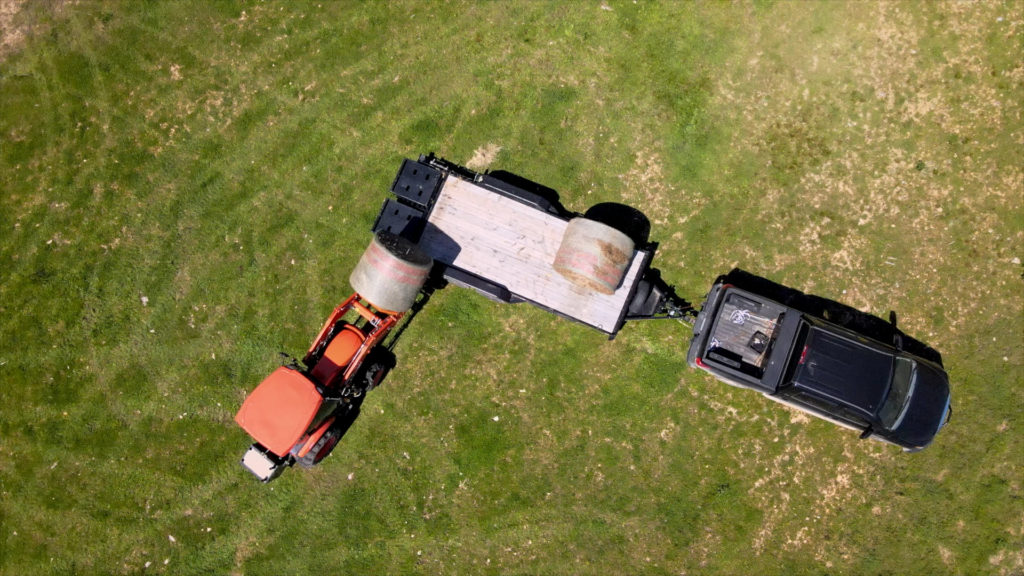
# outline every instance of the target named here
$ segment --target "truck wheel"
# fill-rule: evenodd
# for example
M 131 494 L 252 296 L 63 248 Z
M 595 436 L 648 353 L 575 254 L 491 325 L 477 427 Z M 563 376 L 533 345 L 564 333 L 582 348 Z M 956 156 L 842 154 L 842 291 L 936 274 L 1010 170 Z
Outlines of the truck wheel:
M 580 288 L 605 294 L 613 294 L 620 284 L 632 260 L 635 244 L 628 235 L 606 224 L 585 218 L 575 218 L 569 222 L 554 260 L 553 268 L 565 278 Z
M 404 312 L 411 308 L 419 292 L 425 283 L 433 262 L 417 245 L 402 237 L 386 231 L 380 231 L 376 235 L 351 273 L 349 280 L 354 290 L 380 310 L 398 313 Z

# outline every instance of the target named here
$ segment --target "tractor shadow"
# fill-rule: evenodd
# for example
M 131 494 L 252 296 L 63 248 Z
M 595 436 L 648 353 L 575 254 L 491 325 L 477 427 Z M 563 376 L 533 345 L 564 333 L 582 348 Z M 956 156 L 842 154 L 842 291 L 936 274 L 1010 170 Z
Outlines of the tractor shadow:
M 918 340 L 905 334 L 891 322 L 830 299 L 805 293 L 737 268 L 720 278 L 722 281 L 764 296 L 813 316 L 821 318 L 878 341 L 890 343 L 898 336 L 902 341 L 903 350 L 942 366 L 942 357 L 938 351 Z M 895 312 L 891 313 L 895 321 Z
M 442 289 L 447 285 L 436 264 L 413 305 L 403 318 L 401 322 L 391 333 L 385 341 L 378 345 L 378 348 L 385 350 L 394 358 L 394 350 L 398 342 L 405 331 L 412 323 L 429 301 L 434 293 L 438 290 Z

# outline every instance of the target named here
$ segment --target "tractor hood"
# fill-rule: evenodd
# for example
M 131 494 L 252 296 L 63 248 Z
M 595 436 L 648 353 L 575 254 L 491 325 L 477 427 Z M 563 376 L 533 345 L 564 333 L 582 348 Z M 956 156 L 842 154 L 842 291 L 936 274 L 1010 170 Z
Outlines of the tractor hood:
M 265 379 L 246 399 L 235 418 L 236 422 L 258 442 L 279 457 L 285 457 L 306 433 L 323 400 L 313 383 L 298 371 L 282 366 Z

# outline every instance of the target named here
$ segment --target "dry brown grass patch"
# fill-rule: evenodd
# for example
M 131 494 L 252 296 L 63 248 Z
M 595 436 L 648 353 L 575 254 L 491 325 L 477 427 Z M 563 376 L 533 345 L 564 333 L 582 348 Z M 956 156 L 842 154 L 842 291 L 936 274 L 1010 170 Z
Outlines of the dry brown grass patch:
M 0 0 L 0 62 L 10 53 L 19 49 L 25 39 L 25 26 L 18 23 L 18 16 L 26 0 Z

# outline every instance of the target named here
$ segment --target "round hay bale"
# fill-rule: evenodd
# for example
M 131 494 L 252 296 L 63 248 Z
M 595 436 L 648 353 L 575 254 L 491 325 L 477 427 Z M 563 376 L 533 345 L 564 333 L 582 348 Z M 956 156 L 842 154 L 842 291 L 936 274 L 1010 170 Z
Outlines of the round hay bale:
M 386 231 L 380 231 L 374 237 L 350 275 L 350 283 L 357 293 L 379 309 L 397 313 L 404 312 L 411 308 L 419 292 L 427 280 L 433 261 L 417 245 L 402 237 Z
M 561 275 L 580 288 L 606 294 L 612 294 L 619 287 L 632 259 L 634 248 L 634 242 L 629 236 L 610 226 L 585 218 L 573 218 L 567 227 L 556 255 L 553 267 Z

